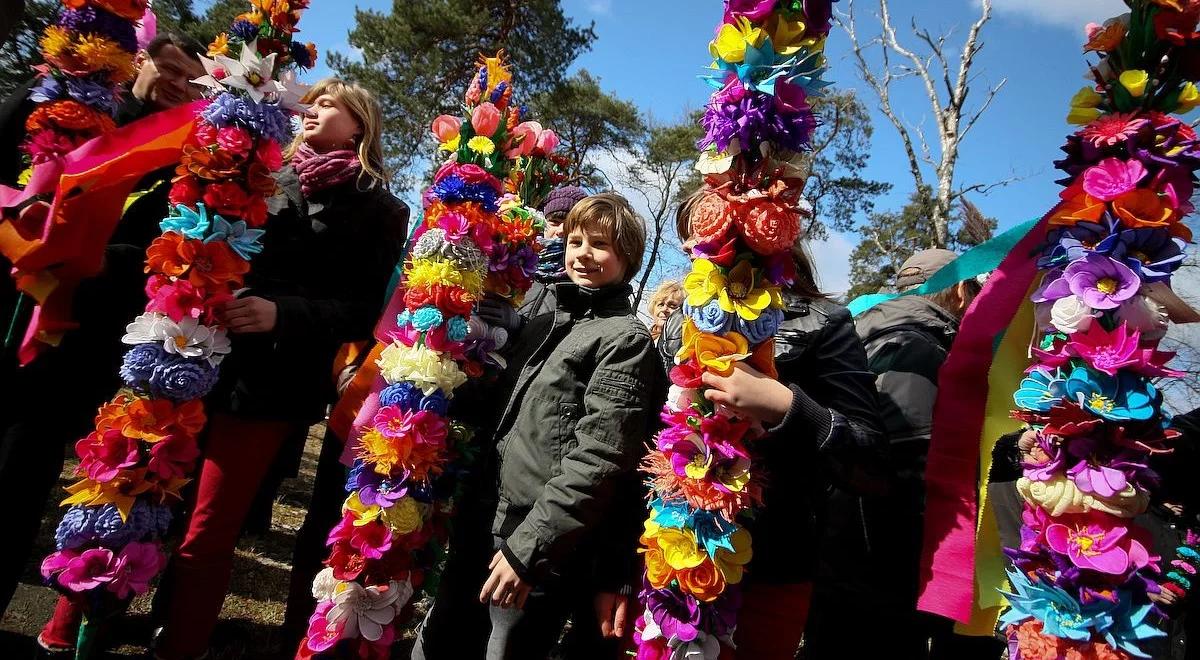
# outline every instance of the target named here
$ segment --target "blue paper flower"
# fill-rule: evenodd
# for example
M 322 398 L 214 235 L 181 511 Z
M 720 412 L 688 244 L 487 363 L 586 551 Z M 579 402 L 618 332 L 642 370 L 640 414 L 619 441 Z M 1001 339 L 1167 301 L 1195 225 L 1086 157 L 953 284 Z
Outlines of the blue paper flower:
M 124 356 L 119 372 L 126 385 L 136 390 L 144 391 L 147 387 L 154 370 L 158 365 L 172 359 L 166 352 L 161 343 L 146 343 L 133 346 Z
M 154 369 L 148 381 L 149 391 L 155 397 L 167 398 L 177 402 L 198 399 L 208 394 L 217 381 L 219 373 L 216 367 L 209 364 L 207 360 L 193 360 L 186 358 L 178 358 L 158 364 Z
M 751 321 L 746 320 L 737 315 L 732 315 L 734 320 L 734 329 L 745 337 L 751 346 L 758 345 L 774 336 L 784 318 L 784 313 L 782 309 L 768 308 L 761 311 L 758 319 Z
M 173 214 L 163 219 L 160 223 L 160 228 L 164 233 L 173 232 L 190 239 L 204 239 L 207 235 L 211 226 L 205 205 L 197 202 L 195 209 L 183 204 L 175 205 Z
M 1098 244 L 1111 234 L 1111 225 L 1083 221 L 1070 226 L 1058 228 L 1050 233 L 1047 238 L 1047 245 L 1037 263 L 1037 267 L 1045 269 L 1060 267 L 1085 257 L 1087 252 L 1096 250 Z
M 1149 381 L 1134 374 L 1123 372 L 1115 377 L 1080 366 L 1073 369 L 1066 380 L 1066 395 L 1080 404 L 1084 408 L 1103 418 L 1114 421 L 1151 419 L 1156 410 L 1157 392 Z
M 1169 230 L 1162 228 L 1136 228 L 1122 231 L 1109 235 L 1094 249 L 1126 264 L 1145 282 L 1152 282 L 1169 280 L 1172 273 L 1183 264 L 1185 243 L 1180 239 L 1171 236 Z
M 252 256 L 263 251 L 263 247 L 258 240 L 265 234 L 265 230 L 249 228 L 245 221 L 239 220 L 230 223 L 219 215 L 214 215 L 212 219 L 213 223 L 212 234 L 205 239 L 206 243 L 214 241 L 225 241 L 234 252 L 247 261 L 251 260 Z
M 692 319 L 697 328 L 702 332 L 713 334 L 724 334 L 733 328 L 734 315 L 722 310 L 716 298 L 699 307 L 694 307 L 685 302 L 683 306 L 683 313 Z
M 245 128 L 255 134 L 273 139 L 280 144 L 287 144 L 292 138 L 292 125 L 290 119 L 276 103 L 257 103 L 228 92 L 224 92 L 216 97 L 201 113 L 204 120 L 219 128 L 236 125 Z
M 1040 369 L 1036 369 L 1028 374 L 1022 381 L 1019 388 L 1014 394 L 1014 401 L 1019 408 L 1031 411 L 1046 412 L 1058 404 L 1066 392 L 1065 383 L 1057 371 L 1051 372 Z
M 460 316 L 453 316 L 446 323 L 446 328 L 447 338 L 452 341 L 464 341 L 468 335 L 469 329 L 468 323 L 466 319 Z
M 379 393 L 379 401 L 382 406 L 396 406 L 407 412 L 416 410 L 422 397 L 422 391 L 409 382 L 401 382 L 390 385 Z
M 117 508 L 112 503 L 99 506 L 73 506 L 64 515 L 55 532 L 56 549 L 60 550 L 78 548 L 92 543 L 109 548 L 119 548 L 129 543 L 149 538 L 158 538 L 166 535 L 171 519 L 171 512 L 168 506 L 153 504 L 143 499 L 138 499 L 134 503 L 127 519 L 123 521 Z
M 410 320 L 411 324 L 416 330 L 424 332 L 431 330 L 442 324 L 443 320 L 443 316 L 440 310 L 436 306 L 427 305 L 419 308 L 412 312 Z

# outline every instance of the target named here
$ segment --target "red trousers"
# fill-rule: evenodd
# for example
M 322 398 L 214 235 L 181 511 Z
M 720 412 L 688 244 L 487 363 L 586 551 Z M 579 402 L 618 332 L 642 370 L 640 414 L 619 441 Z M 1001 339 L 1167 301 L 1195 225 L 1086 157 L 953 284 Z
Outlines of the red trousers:
M 812 592 L 812 583 L 779 585 L 761 584 L 749 584 L 744 588 L 734 639 L 737 649 L 723 649 L 720 660 L 793 660 L 799 648 L 808 615 Z
M 166 625 L 156 647 L 157 656 L 166 660 L 195 658 L 205 652 L 228 590 L 235 547 L 246 516 L 260 485 L 285 441 L 295 433 L 299 424 L 294 422 L 250 420 L 215 412 L 210 419 L 204 447 L 204 458 L 197 476 L 195 504 L 181 544 L 172 558 L 159 589 L 169 589 L 166 612 Z M 65 646 L 74 644 L 79 618 L 70 602 L 60 598 L 60 603 L 41 635 L 47 643 Z

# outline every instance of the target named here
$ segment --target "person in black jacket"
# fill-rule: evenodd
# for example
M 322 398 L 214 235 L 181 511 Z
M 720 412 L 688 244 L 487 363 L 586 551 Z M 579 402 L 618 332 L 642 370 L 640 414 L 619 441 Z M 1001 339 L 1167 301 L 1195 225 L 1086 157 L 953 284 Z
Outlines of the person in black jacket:
M 785 319 L 774 337 L 778 381 L 740 361 L 729 377 L 705 372 L 706 398 L 719 405 L 727 406 L 743 417 L 759 420 L 768 434 L 753 443 L 754 463 L 767 471 L 762 507 L 743 523 L 753 537 L 753 558 L 747 567 L 736 634 L 736 658 L 790 659 L 796 654 L 805 625 L 818 559 L 818 545 L 825 524 L 824 505 L 826 491 L 834 484 L 860 493 L 880 487 L 878 468 L 885 459 L 875 386 L 848 310 L 826 298 L 817 288 L 811 261 L 801 242 L 791 250 L 797 276 L 794 284 L 783 292 Z M 684 315 L 678 311 L 667 320 L 659 341 L 661 357 L 669 369 L 681 344 Z M 686 250 L 695 245 L 690 228 L 690 203 L 684 202 L 677 215 L 677 230 Z
M 916 611 L 924 509 L 924 468 L 932 432 L 933 410 L 938 391 L 938 371 L 948 355 L 962 316 L 981 289 L 981 283 L 971 278 L 934 294 L 900 296 L 869 309 L 856 319 L 856 329 L 863 343 L 880 398 L 880 415 L 889 447 L 888 494 L 872 497 L 837 489 L 829 494 L 829 525 L 823 544 L 821 577 L 817 582 L 812 611 L 813 630 L 806 641 L 805 660 L 820 660 L 843 657 L 846 637 L 858 629 L 855 614 L 865 608 L 879 616 L 874 628 L 881 634 L 862 641 L 857 648 L 868 655 L 883 654 L 899 659 L 998 657 L 998 642 L 989 637 L 955 636 L 950 620 Z M 903 292 L 920 286 L 959 255 L 946 249 L 919 250 L 903 263 L 895 281 L 896 289 Z
M 228 589 L 235 543 L 258 486 L 281 448 L 300 430 L 320 420 L 336 393 L 329 369 L 342 343 L 369 339 L 388 282 L 401 253 L 409 216 L 408 208 L 386 190 L 381 143 L 382 114 L 377 101 L 364 87 L 330 78 L 311 88 L 307 100 L 313 104 L 302 120 L 303 131 L 289 151 L 289 165 L 277 177 L 281 192 L 271 200 L 262 253 L 256 256 L 239 297 L 218 310 L 219 319 L 232 335 L 232 352 L 222 364 L 221 379 L 208 400 L 209 423 L 204 442 L 203 462 L 196 476 L 196 500 L 181 543 L 166 572 L 161 600 L 166 623 L 156 646 L 156 656 L 170 660 L 200 657 L 206 649 Z
M 63 468 L 65 446 L 87 434 L 98 406 L 122 385 L 117 371 L 126 348 L 120 341 L 127 323 L 142 311 L 145 303 L 143 263 L 144 253 L 165 214 L 173 167 L 147 174 L 138 184 L 106 249 L 104 271 L 80 284 L 73 299 L 73 315 L 80 327 L 67 333 L 57 347 L 50 348 L 25 367 L 17 367 L 14 346 L 0 352 L 0 487 L 0 497 L 26 503 L 10 514 L 5 544 L 0 544 L 0 611 L 7 608 L 31 552 L 41 520 L 42 510 Z M 150 43 L 139 57 L 140 70 L 116 118 L 120 125 L 191 100 L 193 93 L 179 94 L 177 87 L 204 72 L 198 57 L 205 49 L 192 39 L 165 32 Z M 33 81 L 0 105 L 0 184 L 13 184 L 24 167 L 19 146 L 24 137 L 24 122 L 34 107 L 27 97 Z M 29 306 L 14 321 L 18 297 L 7 260 L 0 256 L 0 327 L 22 328 L 28 318 Z

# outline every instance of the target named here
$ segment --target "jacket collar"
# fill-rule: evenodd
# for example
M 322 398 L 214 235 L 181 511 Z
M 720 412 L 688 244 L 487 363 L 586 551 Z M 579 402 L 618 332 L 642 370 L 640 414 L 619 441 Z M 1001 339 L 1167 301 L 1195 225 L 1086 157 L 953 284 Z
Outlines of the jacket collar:
M 626 283 L 596 289 L 580 286 L 568 281 L 555 284 L 558 311 L 569 313 L 571 317 L 596 316 L 611 316 L 627 314 L 633 311 L 629 300 L 632 293 L 632 287 Z

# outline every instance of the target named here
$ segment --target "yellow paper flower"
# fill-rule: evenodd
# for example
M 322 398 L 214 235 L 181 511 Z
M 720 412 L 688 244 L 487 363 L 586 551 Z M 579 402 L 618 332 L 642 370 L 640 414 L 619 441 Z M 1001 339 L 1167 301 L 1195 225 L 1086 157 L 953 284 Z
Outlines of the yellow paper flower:
M 54 58 L 62 56 L 70 48 L 71 40 L 70 33 L 61 27 L 52 25 L 45 29 L 41 42 L 41 46 L 44 53 L 47 57 Z
M 466 381 L 467 377 L 452 359 L 422 345 L 406 346 L 398 341 L 383 350 L 377 363 L 381 370 L 381 374 L 389 384 L 406 381 L 421 389 L 426 396 L 439 389 L 448 396 Z
M 770 17 L 765 25 L 765 29 L 771 39 L 775 52 L 786 56 L 795 54 L 803 48 L 815 53 L 823 51 L 825 40 L 824 35 L 806 36 L 807 26 L 802 20 L 790 20 L 783 12 L 777 12 Z
M 401 455 L 399 446 L 373 427 L 363 433 L 360 438 L 359 457 L 369 464 L 374 464 L 376 473 L 389 477 L 394 468 L 400 464 L 405 457 Z
M 645 550 L 644 559 L 646 567 L 646 578 L 655 589 L 661 589 L 666 587 L 671 581 L 674 575 L 674 570 L 667 564 L 661 549 L 656 546 Z
M 229 46 L 227 34 L 221 33 L 209 44 L 207 55 L 210 57 L 223 56 L 228 54 L 229 50 Z
M 394 534 L 401 536 L 410 534 L 421 528 L 423 515 L 421 507 L 412 497 L 405 497 L 395 502 L 392 506 L 383 510 L 382 517 L 385 523 L 393 530 Z
M 1182 113 L 1186 113 L 1200 106 L 1200 92 L 1194 83 L 1189 82 L 1184 85 L 1179 94 L 1177 112 Z
M 743 528 L 738 528 L 731 536 L 730 541 L 734 548 L 734 553 L 724 549 L 718 549 L 714 558 L 714 562 L 728 584 L 737 584 L 742 580 L 744 567 L 753 557 L 751 538 L 749 532 Z
M 455 137 L 441 144 L 439 149 L 449 152 L 457 151 L 461 143 L 461 135 L 456 135 Z
M 644 522 L 645 531 L 644 535 L 653 539 L 661 550 L 665 561 L 673 570 L 681 570 L 693 568 L 701 564 L 707 557 L 705 551 L 698 546 L 695 536 L 690 530 L 665 527 L 659 525 L 650 520 Z
M 1147 72 L 1143 70 L 1131 69 L 1121 73 L 1118 80 L 1123 87 L 1135 98 L 1139 98 L 1144 95 L 1149 80 L 1149 76 Z
M 364 526 L 374 521 L 380 517 L 382 510 L 378 505 L 367 506 L 361 502 L 357 490 L 344 502 L 343 511 L 354 511 L 357 515 L 357 519 L 353 522 L 353 526 L 358 527 Z
M 777 287 L 754 288 L 754 271 L 748 260 L 743 260 L 730 272 L 724 286 L 718 291 L 718 303 L 722 310 L 729 313 L 737 313 L 743 320 L 752 321 L 758 319 L 762 311 L 771 305 L 782 306 L 782 295 Z
M 437 284 L 461 287 L 476 297 L 482 296 L 483 279 L 476 271 L 462 271 L 452 262 L 429 258 L 415 259 L 408 266 L 407 277 L 408 287 L 415 288 Z
M 720 59 L 730 63 L 740 63 L 744 61 L 747 46 L 758 48 L 762 45 L 767 37 L 767 33 L 760 28 L 753 26 L 747 18 L 739 17 L 736 25 L 727 23 L 723 24 L 715 39 L 710 44 L 710 53 L 714 59 Z
M 483 136 L 475 136 L 470 139 L 467 144 L 471 150 L 483 155 L 491 155 L 495 150 L 495 144 L 489 137 Z
M 687 295 L 687 303 L 693 307 L 700 307 L 706 304 L 715 297 L 726 287 L 726 279 L 717 266 L 707 259 L 700 258 L 692 261 L 692 269 L 685 278 L 683 284 L 684 291 Z

